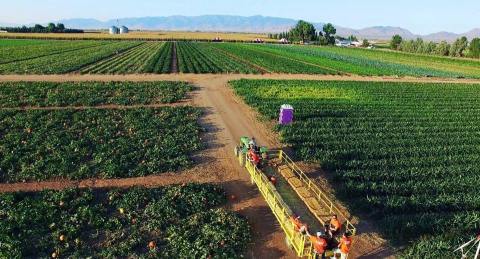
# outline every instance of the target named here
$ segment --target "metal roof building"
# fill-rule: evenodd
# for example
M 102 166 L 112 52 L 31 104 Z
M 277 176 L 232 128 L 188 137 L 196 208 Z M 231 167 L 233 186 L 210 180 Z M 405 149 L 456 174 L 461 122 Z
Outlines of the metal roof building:
M 120 34 L 125 34 L 129 33 L 129 29 L 125 26 L 121 26 L 120 29 Z
M 120 32 L 119 28 L 115 26 L 111 26 L 109 29 L 109 33 L 112 34 L 119 34 Z

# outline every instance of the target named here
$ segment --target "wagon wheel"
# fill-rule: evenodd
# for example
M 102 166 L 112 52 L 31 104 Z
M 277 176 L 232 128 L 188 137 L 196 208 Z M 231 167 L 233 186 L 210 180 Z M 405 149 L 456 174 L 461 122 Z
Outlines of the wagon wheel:
M 287 246 L 290 250 L 294 250 L 294 248 L 291 242 L 290 241 L 286 235 L 285 238 L 285 242 Z

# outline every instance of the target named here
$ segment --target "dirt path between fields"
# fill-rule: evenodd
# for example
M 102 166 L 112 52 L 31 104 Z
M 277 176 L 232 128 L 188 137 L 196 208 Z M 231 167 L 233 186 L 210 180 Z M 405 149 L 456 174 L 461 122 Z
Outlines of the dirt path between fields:
M 178 73 L 178 62 L 177 55 L 176 42 L 173 42 L 172 47 L 171 65 L 170 71 L 173 73 Z

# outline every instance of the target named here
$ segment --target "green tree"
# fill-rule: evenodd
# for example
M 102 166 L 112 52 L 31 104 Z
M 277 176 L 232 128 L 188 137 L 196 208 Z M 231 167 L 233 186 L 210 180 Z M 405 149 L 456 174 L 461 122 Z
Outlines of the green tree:
M 421 53 L 425 53 L 423 52 L 424 42 L 422 38 L 421 38 L 417 38 L 414 42 L 414 52 Z
M 46 32 L 49 33 L 55 32 L 56 28 L 56 25 L 53 23 L 49 23 L 47 27 L 46 28 Z
M 437 44 L 435 42 L 429 41 L 431 42 L 425 43 L 424 48 L 425 53 L 428 54 L 435 54 L 435 52 Z
M 40 33 L 45 31 L 45 27 L 43 27 L 43 26 L 39 24 L 35 24 L 34 29 L 33 27 L 33 32 Z
M 406 40 L 408 41 L 401 41 L 397 48 L 391 48 L 394 49 L 399 50 L 407 52 L 415 52 L 415 41 L 411 40 Z
M 299 40 L 303 42 L 311 41 L 315 39 L 316 37 L 316 30 L 313 24 L 300 20 L 297 24 L 290 32 L 291 34 L 295 40 Z
M 469 49 L 469 57 L 478 58 L 480 58 L 480 38 L 473 38 L 471 42 L 468 49 Z
M 450 56 L 456 57 L 460 57 L 464 56 L 464 53 L 468 46 L 468 40 L 465 36 L 458 39 L 452 44 L 449 52 Z
M 336 33 L 336 28 L 330 23 L 328 23 L 323 26 L 323 29 L 325 41 L 327 44 L 332 45 L 335 43 L 335 37 L 334 37 Z
M 367 39 L 363 39 L 362 46 L 363 47 L 369 47 L 370 45 L 369 41 Z
M 437 45 L 435 51 L 433 52 L 437 55 L 447 56 L 449 55 L 450 45 L 446 41 L 442 41 Z
M 394 35 L 391 40 L 390 45 L 391 49 L 398 50 L 400 46 L 401 42 L 402 44 L 403 39 L 400 35 L 396 34 L 398 35 Z
M 59 22 L 56 26 L 58 31 L 62 32 L 66 29 L 64 24 L 60 23 Z

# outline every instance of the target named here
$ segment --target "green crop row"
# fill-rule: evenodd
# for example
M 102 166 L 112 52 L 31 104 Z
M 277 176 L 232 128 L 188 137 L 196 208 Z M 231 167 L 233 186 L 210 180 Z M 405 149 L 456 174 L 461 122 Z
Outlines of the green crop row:
M 63 53 L 70 52 L 81 49 L 104 45 L 111 42 L 106 41 L 41 41 L 43 40 L 30 41 L 14 40 L 15 44 L 9 44 L 10 40 L 0 40 L 0 64 L 15 62 L 37 58 L 47 56 Z
M 61 53 L 9 63 L 4 64 L 0 64 L 0 74 L 60 74 L 77 71 L 84 67 L 115 55 L 127 50 L 140 44 L 139 42 L 111 42 L 111 43 Z
M 157 63 L 157 53 L 161 52 L 163 48 L 163 43 L 157 42 L 148 42 L 140 45 L 125 52 L 120 55 L 117 55 L 111 58 L 94 64 L 81 70 L 82 73 L 105 74 L 116 74 L 139 73 L 145 73 L 156 68 L 151 66 L 151 63 Z
M 224 44 L 213 45 L 218 49 L 226 51 L 231 54 L 265 69 L 267 72 L 300 74 L 338 74 L 338 72 L 328 68 L 307 63 L 302 60 L 294 59 L 289 58 L 283 55 L 279 55 L 263 51 L 258 45 L 250 44 L 246 44 L 226 43 Z
M 61 83 L 39 82 L 28 82 L 0 83 L 0 108 L 33 107 L 57 107 L 80 106 L 113 105 L 142 105 L 166 103 L 173 103 L 185 98 L 186 93 L 192 90 L 192 86 L 184 82 L 169 82 L 164 81 L 160 82 L 73 82 Z
M 34 193 L 0 194 L 0 257 L 5 258 L 188 258 L 229 258 L 240 257 L 250 239 L 250 229 L 245 219 L 217 207 L 226 204 L 225 192 L 217 186 L 205 184 L 189 184 L 180 186 L 169 186 L 151 189 L 140 188 L 91 190 L 72 189 L 60 191 L 45 191 Z
M 480 85 L 468 84 L 399 83 L 375 82 L 241 80 L 232 82 L 235 92 L 268 119 L 277 119 L 281 104 L 291 104 L 295 110 L 295 122 L 288 126 L 278 126 L 282 141 L 293 147 L 299 157 L 320 163 L 336 182 L 337 192 L 354 211 L 371 215 L 388 237 L 404 244 L 426 235 L 432 237 L 421 241 L 422 248 L 434 250 L 437 246 L 425 240 L 434 240 L 441 234 L 453 235 L 458 240 L 473 236 L 480 225 L 480 197 L 477 192 L 480 181 L 480 136 Z M 419 247 L 407 245 L 406 255 L 422 258 Z M 455 249 L 456 242 L 450 249 Z
M 179 70 L 184 73 L 257 73 L 260 72 L 243 61 L 239 61 L 212 47 L 211 44 L 205 43 L 200 43 L 178 42 L 177 44 L 177 55 Z
M 148 60 L 144 72 L 151 73 L 161 74 L 162 73 L 169 73 L 171 72 L 172 60 L 173 43 L 171 42 L 167 42 L 162 45 L 162 46 L 155 54 L 152 58 Z
M 201 111 L 192 107 L 164 107 L 162 108 L 150 108 L 119 110 L 99 110 L 95 109 L 79 110 L 31 111 L 0 111 L 0 135 L 2 136 L 0 144 L 0 182 L 11 182 L 45 180 L 55 178 L 76 179 L 134 177 L 143 176 L 186 168 L 192 164 L 191 154 L 201 148 L 200 135 L 200 126 L 196 123 Z

